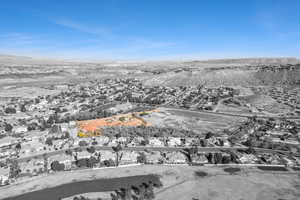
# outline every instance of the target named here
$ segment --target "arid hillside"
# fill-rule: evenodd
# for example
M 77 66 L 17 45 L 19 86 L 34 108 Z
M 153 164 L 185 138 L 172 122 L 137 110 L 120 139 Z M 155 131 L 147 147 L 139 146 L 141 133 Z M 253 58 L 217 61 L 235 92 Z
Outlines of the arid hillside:
M 295 64 L 297 65 L 290 65 L 279 67 L 275 66 L 271 67 L 265 67 L 260 69 L 255 73 L 255 77 L 260 80 L 262 84 L 273 85 L 279 85 L 277 84 L 284 85 L 299 85 L 300 83 L 300 64 Z
M 232 86 L 243 86 L 272 85 L 283 84 L 290 85 L 299 84 L 300 74 L 299 60 L 295 58 L 256 58 L 234 59 L 226 59 L 208 60 L 200 61 L 196 60 L 192 61 L 135 61 L 119 62 L 115 61 L 91 62 L 66 61 L 46 59 L 37 59 L 29 57 L 5 55 L 0 55 L 0 87 L 19 84 L 20 82 L 28 84 L 32 83 L 37 84 L 54 83 L 61 84 L 72 81 L 79 82 L 83 82 L 98 79 L 128 77 L 134 77 L 145 81 L 145 85 L 183 86 L 205 84 L 212 87 L 221 85 Z
M 193 68 L 183 68 L 180 70 L 174 70 L 169 72 L 161 73 L 158 75 L 148 78 L 145 84 L 152 85 L 183 86 L 203 84 L 210 86 L 217 86 L 221 85 L 232 86 L 246 86 L 269 85 L 296 85 L 300 83 L 300 64 L 286 64 L 284 65 L 263 65 L 227 66 L 209 67 L 200 67 L 193 66 Z

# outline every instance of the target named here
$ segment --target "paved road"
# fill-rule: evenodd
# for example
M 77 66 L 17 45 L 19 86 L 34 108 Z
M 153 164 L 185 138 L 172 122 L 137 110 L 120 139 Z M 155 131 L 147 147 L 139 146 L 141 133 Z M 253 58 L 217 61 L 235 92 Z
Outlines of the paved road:
M 292 120 L 300 120 L 300 116 L 285 117 L 271 116 L 264 115 L 246 114 L 239 114 L 223 112 L 208 111 L 202 110 L 191 110 L 177 107 L 173 106 L 166 105 L 160 104 L 153 104 L 139 103 L 135 103 L 131 102 L 132 104 L 141 105 L 146 105 L 153 106 L 159 108 L 163 108 L 175 110 L 187 112 L 196 113 L 201 113 L 215 115 L 239 117 L 247 118 L 250 117 L 265 118 L 283 119 Z M 121 103 L 125 103 L 127 102 L 119 101 L 113 101 L 116 102 Z M 224 100 L 227 98 L 223 99 Z
M 227 116 L 240 117 L 246 118 L 248 117 L 252 117 L 254 116 L 258 118 L 270 118 L 279 119 L 296 120 L 300 120 L 300 117 L 296 116 L 292 117 L 282 117 L 270 116 L 254 115 L 236 114 L 230 113 L 218 112 L 194 110 L 183 109 L 169 106 L 161 106 L 161 108 L 171 109 L 174 110 L 187 112 L 196 113 L 201 113 L 215 115 Z
M 246 118 L 256 116 L 254 117 L 261 118 L 268 118 L 281 119 L 296 120 L 300 120 L 300 116 L 283 117 L 275 116 L 260 115 L 250 114 L 239 114 L 224 112 L 216 112 L 216 110 L 212 111 L 198 110 L 191 110 L 177 107 L 173 106 L 166 105 L 160 104 L 147 104 L 145 105 L 153 106 L 159 108 L 163 108 L 175 110 L 187 112 L 196 113 L 200 113 L 216 115 L 226 116 L 241 117 Z M 141 104 L 141 105 L 146 103 L 131 103 L 133 104 L 137 104 L 137 105 Z M 117 102 L 121 103 L 125 103 L 127 102 L 118 101 Z
M 141 146 L 137 146 L 135 147 L 123 147 L 122 151 L 142 151 L 146 150 L 157 151 L 178 151 L 188 148 L 186 147 L 151 147 Z M 22 162 L 33 158 L 40 158 L 44 156 L 51 156 L 59 154 L 65 153 L 66 150 L 73 150 L 77 149 L 86 150 L 87 146 L 83 147 L 76 146 L 78 147 L 75 147 L 64 149 L 54 151 L 46 153 L 41 153 L 33 155 L 22 157 L 18 158 L 18 161 Z M 247 149 L 247 147 L 198 147 L 198 150 L 201 152 L 208 152 L 219 151 L 224 150 L 222 151 L 229 150 Z M 101 151 L 107 150 L 112 151 L 112 147 L 108 146 L 94 146 L 96 150 L 103 150 Z

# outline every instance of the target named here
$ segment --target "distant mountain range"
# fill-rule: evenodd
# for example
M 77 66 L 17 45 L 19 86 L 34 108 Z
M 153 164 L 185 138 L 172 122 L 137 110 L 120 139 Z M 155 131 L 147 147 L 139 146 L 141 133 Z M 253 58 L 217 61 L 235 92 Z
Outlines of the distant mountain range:
M 298 59 L 294 57 L 278 57 L 266 58 L 263 57 L 259 58 L 252 58 L 220 59 L 199 60 L 177 61 L 171 61 L 172 63 L 174 62 L 190 64 L 198 64 L 196 63 L 203 64 L 244 64 L 254 65 L 261 64 L 293 64 L 300 63 L 300 59 Z M 26 56 L 22 56 L 10 55 L 0 54 L 0 64 L 13 64 L 11 65 L 18 64 L 30 65 L 33 64 L 56 64 L 79 63 L 79 61 L 67 60 L 58 59 L 42 58 L 37 58 Z M 80 63 L 97 63 L 97 61 L 80 61 Z M 126 61 L 111 61 L 112 64 L 116 62 L 120 63 L 126 63 L 128 62 Z M 110 61 L 99 61 L 99 63 L 109 63 Z M 155 63 L 164 62 L 166 61 L 151 61 Z M 127 63 L 135 63 L 133 62 L 135 61 L 131 61 Z M 144 62 L 138 61 L 136 62 L 140 63 Z
M 300 59 L 298 59 L 294 57 L 274 57 L 266 58 L 263 57 L 259 58 L 246 58 L 228 59 L 219 59 L 201 60 L 195 60 L 188 63 L 199 63 L 218 64 L 251 64 L 255 65 L 260 64 L 295 64 L 300 63 Z
M 67 63 L 70 61 L 65 61 L 57 59 L 41 58 L 35 58 L 27 56 L 20 56 L 10 55 L 0 54 L 0 64 L 13 65 L 33 65 L 38 64 L 36 65 L 45 64 L 56 64 L 63 63 Z

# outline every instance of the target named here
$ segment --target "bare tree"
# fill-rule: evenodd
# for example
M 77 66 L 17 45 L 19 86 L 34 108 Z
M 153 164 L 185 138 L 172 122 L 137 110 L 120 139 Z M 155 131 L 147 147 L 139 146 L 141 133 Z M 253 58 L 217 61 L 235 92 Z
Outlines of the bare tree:
M 120 156 L 120 152 L 122 149 L 122 145 L 121 147 L 120 142 L 117 146 L 113 146 L 112 149 L 116 154 L 116 166 L 120 165 L 119 164 L 120 159 L 121 161 L 122 153 Z

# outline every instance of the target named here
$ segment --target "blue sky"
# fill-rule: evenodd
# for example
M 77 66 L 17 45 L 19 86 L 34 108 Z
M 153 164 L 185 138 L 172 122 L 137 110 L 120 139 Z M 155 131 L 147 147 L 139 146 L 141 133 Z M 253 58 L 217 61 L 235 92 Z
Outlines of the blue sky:
M 125 60 L 148 59 L 198 59 L 221 58 L 250 57 L 266 57 L 289 56 L 300 57 L 300 0 L 294 0 L 163 0 L 2 0 L 0 6 L 0 54 L 24 55 L 31 56 L 76 59 L 121 59 Z

